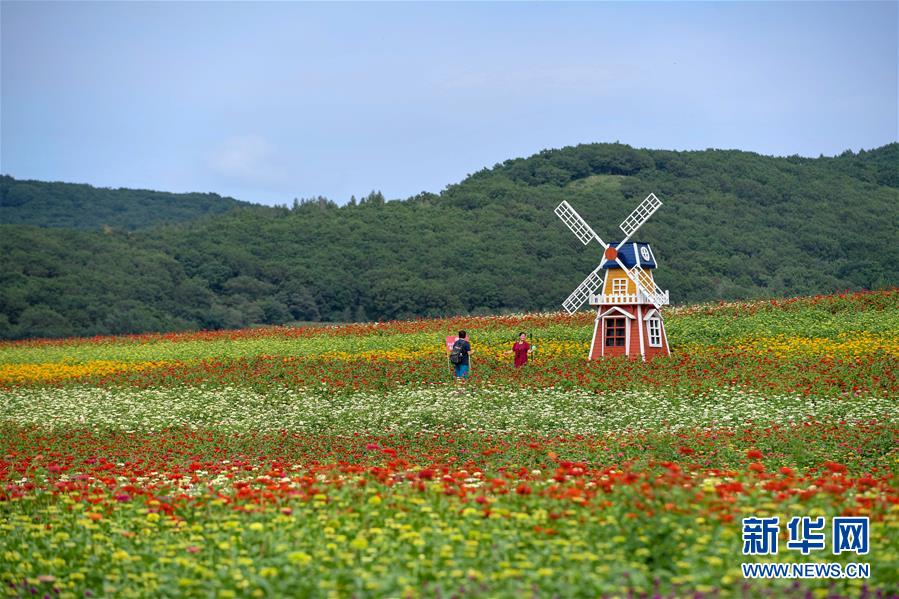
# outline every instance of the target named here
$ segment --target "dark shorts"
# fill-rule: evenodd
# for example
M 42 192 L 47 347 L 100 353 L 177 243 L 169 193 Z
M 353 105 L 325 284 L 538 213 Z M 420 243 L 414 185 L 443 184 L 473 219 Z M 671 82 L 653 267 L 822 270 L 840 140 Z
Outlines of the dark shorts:
M 454 373 L 456 377 L 463 378 L 468 378 L 469 370 L 469 364 L 458 364 L 454 366 L 455 371 Z

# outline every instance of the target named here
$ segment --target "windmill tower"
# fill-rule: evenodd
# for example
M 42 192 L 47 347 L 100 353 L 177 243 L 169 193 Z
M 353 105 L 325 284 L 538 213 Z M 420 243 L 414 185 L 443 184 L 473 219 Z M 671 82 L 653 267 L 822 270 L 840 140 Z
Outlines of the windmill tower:
M 669 304 L 669 293 L 658 288 L 651 273 L 658 266 L 649 243 L 630 241 L 633 235 L 663 203 L 651 193 L 619 226 L 625 236 L 622 241 L 606 244 L 565 200 L 554 211 L 585 246 L 593 239 L 604 249 L 599 266 L 563 301 L 563 307 L 571 315 L 586 302 L 597 308 L 593 337 L 588 358 L 593 359 L 609 356 L 641 357 L 644 361 L 659 355 L 671 355 L 661 313 L 661 307 Z

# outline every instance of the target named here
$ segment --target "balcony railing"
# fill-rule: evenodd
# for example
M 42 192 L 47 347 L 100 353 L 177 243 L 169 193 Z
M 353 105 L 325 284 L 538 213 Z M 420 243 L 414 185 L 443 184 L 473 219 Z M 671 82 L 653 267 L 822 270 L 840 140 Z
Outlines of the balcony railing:
M 589 299 L 589 305 L 621 305 L 644 304 L 650 304 L 669 305 L 669 291 L 663 291 L 653 297 L 644 293 L 630 294 L 590 294 Z

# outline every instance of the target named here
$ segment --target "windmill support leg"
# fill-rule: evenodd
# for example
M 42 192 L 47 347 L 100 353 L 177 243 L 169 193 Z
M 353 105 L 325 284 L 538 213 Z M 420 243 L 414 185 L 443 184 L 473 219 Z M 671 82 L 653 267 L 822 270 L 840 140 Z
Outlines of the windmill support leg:
M 594 323 L 594 330 L 593 335 L 588 353 L 588 361 L 602 357 L 604 348 L 601 327 L 602 326 L 601 313 L 602 308 L 601 305 L 598 309 Z M 597 352 L 597 347 L 599 348 Z
M 660 324 L 663 341 L 664 346 L 666 355 L 670 356 L 671 354 L 670 347 L 668 342 L 667 335 L 664 324 L 664 320 L 662 320 Z
M 636 321 L 637 327 L 637 332 L 639 339 L 639 343 L 641 359 L 644 362 L 646 362 L 646 353 L 644 343 L 644 326 L 642 306 L 638 306 L 637 313 L 638 311 L 638 317 Z

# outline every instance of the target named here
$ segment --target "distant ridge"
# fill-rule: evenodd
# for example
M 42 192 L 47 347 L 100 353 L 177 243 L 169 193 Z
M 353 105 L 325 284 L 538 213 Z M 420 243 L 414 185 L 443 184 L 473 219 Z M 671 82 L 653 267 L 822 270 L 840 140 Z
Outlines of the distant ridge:
M 108 227 L 132 230 L 159 224 L 185 222 L 206 216 L 222 214 L 237 207 L 251 204 L 212 193 L 173 193 L 148 190 L 99 188 L 84 184 L 19 180 L 4 174 L 0 179 L 0 223 L 87 230 Z
M 518 311 L 558 310 L 562 300 L 598 262 L 596 252 L 579 244 L 552 212 L 565 199 L 606 238 L 613 238 L 619 222 L 651 191 L 665 204 L 640 231 L 640 240 L 651 242 L 660 266 L 654 275 L 675 304 L 714 300 L 809 295 L 852 289 L 875 289 L 899 286 L 899 143 L 871 150 L 820 158 L 772 157 L 734 150 L 676 151 L 636 149 L 622 144 L 584 144 L 513 159 L 480 171 L 436 194 L 423 193 L 403 201 L 387 201 L 379 192 L 340 207 L 322 197 L 288 207 L 262 207 L 209 194 L 167 194 L 129 190 L 97 190 L 88 186 L 3 180 L 2 223 L 13 213 L 29 224 L 0 224 L 0 338 L 17 338 L 230 328 L 301 321 L 355 321 Z M 73 191 L 102 198 L 94 204 L 65 197 Z

